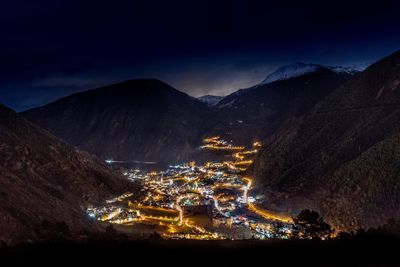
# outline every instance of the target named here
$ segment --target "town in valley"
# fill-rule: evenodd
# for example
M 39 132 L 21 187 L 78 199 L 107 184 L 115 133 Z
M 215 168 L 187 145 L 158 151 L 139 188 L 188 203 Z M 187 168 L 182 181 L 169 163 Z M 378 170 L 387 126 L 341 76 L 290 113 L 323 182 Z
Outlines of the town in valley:
M 136 168 L 126 169 L 122 172 L 129 180 L 140 185 L 140 195 L 129 192 L 105 201 L 104 205 L 99 207 L 87 207 L 87 213 L 90 218 L 112 224 L 122 225 L 134 228 L 140 226 L 146 226 L 166 239 L 199 239 L 204 240 L 227 239 L 264 239 L 273 238 L 288 239 L 292 233 L 292 219 L 288 216 L 264 210 L 256 204 L 263 196 L 252 194 L 252 178 L 246 175 L 246 171 L 253 163 L 254 158 L 262 146 L 261 142 L 255 141 L 250 148 L 243 146 L 236 146 L 218 136 L 212 136 L 204 139 L 200 149 L 209 152 L 229 155 L 229 160 L 209 161 L 198 166 L 194 161 L 177 165 L 172 165 L 161 171 L 147 171 Z M 106 163 L 113 164 L 111 159 Z

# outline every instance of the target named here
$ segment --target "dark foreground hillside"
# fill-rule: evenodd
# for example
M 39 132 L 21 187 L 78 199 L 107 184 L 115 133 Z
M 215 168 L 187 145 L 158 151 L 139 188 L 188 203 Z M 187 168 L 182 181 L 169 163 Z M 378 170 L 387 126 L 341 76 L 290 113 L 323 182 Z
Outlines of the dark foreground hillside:
M 36 245 L 32 245 L 4 250 L 0 252 L 0 261 L 8 266 L 45 266 L 191 266 L 400 266 L 397 244 L 400 240 L 392 238 L 372 238 L 346 241 L 333 240 L 324 242 L 318 241 L 182 241 L 148 240 L 132 242 L 97 242 L 81 244 L 71 243 L 51 243 Z
M 0 105 L 0 243 L 11 244 L 45 239 L 53 235 L 52 231 L 78 233 L 87 228 L 93 230 L 94 224 L 89 224 L 86 213 L 87 206 L 102 203 L 108 198 L 132 190 L 131 183 L 111 171 L 102 163 L 88 154 L 61 141 L 47 132 L 32 124 L 5 106 Z

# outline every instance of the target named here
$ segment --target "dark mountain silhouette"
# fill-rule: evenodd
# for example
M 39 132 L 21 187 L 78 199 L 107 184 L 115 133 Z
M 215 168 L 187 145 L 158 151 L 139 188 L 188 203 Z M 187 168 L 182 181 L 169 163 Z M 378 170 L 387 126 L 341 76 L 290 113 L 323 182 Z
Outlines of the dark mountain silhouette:
M 85 210 L 88 205 L 103 203 L 106 198 L 131 190 L 131 184 L 115 174 L 102 164 L 88 154 L 66 144 L 47 132 L 35 126 L 6 107 L 0 104 L 0 241 L 15 243 L 47 238 L 51 227 L 48 225 L 59 225 L 55 228 L 61 231 L 81 232 L 84 228 L 93 230 L 86 217 Z
M 198 100 L 187 95 L 158 80 L 146 79 L 136 79 L 72 95 L 42 107 L 28 111 L 22 114 L 35 123 L 68 142 L 79 147 L 104 159 L 157 161 L 171 163 L 175 161 L 182 161 L 187 160 L 189 156 L 200 143 L 200 134 L 203 121 L 202 117 L 206 112 L 206 105 Z
M 286 120 L 303 114 L 350 76 L 338 74 L 320 66 L 311 73 L 307 73 L 288 80 L 282 80 L 240 91 L 224 98 L 215 106 L 208 106 L 200 101 L 174 89 L 161 81 L 140 79 L 125 82 L 69 96 L 47 105 L 22 113 L 30 120 L 64 140 L 104 159 L 154 161 L 164 163 L 172 163 L 201 158 L 195 149 L 200 145 L 202 136 L 217 134 L 240 143 L 271 136 Z
M 324 100 L 320 102 L 311 110 L 302 116 L 285 125 L 266 142 L 265 147 L 256 162 L 254 173 L 258 185 L 266 195 L 265 204 L 276 209 L 287 209 L 294 213 L 307 207 L 317 210 L 332 224 L 343 229 L 374 226 L 384 223 L 388 218 L 400 216 L 400 88 L 400 51 L 379 61 L 338 88 Z
M 221 134 L 227 138 L 230 138 L 240 143 L 246 143 L 254 141 L 256 139 L 265 139 L 275 132 L 280 126 L 290 119 L 301 116 L 346 80 L 350 76 L 345 74 L 338 74 L 318 65 L 310 65 L 313 66 L 312 72 L 306 72 L 293 78 L 287 78 L 290 74 L 286 72 L 283 80 L 274 81 L 270 83 L 257 85 L 248 89 L 240 90 L 222 99 L 217 105 L 209 122 L 209 132 L 213 134 Z M 275 74 L 275 78 L 281 77 Z

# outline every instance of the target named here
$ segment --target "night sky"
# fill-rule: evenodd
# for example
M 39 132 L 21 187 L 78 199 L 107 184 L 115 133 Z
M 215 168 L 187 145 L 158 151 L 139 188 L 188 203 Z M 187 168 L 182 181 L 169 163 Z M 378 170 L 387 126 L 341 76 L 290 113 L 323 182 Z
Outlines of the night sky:
M 378 1 L 366 3 L 346 1 L 238 1 L 198 0 L 176 1 L 171 0 L 115 1 L 76 1 L 68 0 L 28 1 L 15 0 L 0 2 L 0 31 L 0 102 L 18 111 L 41 105 L 71 93 L 134 78 L 158 78 L 193 96 L 208 94 L 223 95 L 258 83 L 277 67 L 299 61 L 329 65 L 350 65 L 374 61 L 400 48 L 400 1 Z

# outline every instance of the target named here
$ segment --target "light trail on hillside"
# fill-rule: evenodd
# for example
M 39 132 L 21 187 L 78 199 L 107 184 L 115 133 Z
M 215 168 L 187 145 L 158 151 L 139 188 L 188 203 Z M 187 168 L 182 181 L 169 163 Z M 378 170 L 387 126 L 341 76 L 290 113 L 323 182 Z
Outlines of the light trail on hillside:
M 104 161 L 108 164 L 111 164 L 118 163 L 125 164 L 129 163 L 142 164 L 147 164 L 151 165 L 158 164 L 157 162 L 147 161 L 127 160 L 129 161 L 115 160 L 108 159 Z

